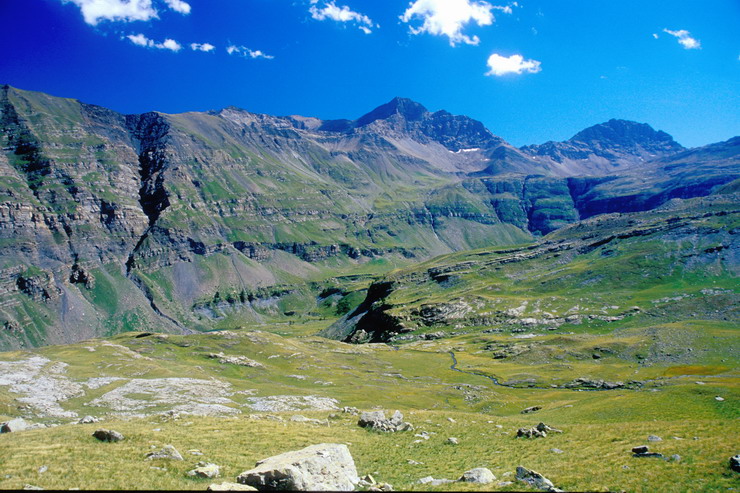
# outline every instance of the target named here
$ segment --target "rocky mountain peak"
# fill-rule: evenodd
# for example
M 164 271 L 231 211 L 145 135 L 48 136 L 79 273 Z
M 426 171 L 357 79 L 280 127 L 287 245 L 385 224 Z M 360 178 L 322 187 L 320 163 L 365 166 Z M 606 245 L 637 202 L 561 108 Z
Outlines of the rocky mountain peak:
M 395 115 L 400 115 L 405 121 L 420 121 L 430 112 L 422 105 L 410 99 L 397 97 L 387 103 L 380 106 L 356 120 L 355 125 L 357 127 L 365 126 L 377 120 L 387 119 Z
M 576 134 L 567 142 L 590 144 L 597 142 L 603 147 L 613 146 L 626 147 L 640 146 L 647 149 L 655 147 L 664 150 L 680 151 L 684 148 L 679 144 L 668 134 L 662 131 L 657 131 L 648 124 L 625 120 L 612 119 L 607 122 L 592 126 Z

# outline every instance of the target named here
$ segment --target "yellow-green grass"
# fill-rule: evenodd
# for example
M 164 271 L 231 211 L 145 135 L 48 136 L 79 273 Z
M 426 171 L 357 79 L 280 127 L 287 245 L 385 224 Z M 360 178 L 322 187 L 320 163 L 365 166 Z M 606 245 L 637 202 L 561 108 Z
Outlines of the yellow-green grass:
M 203 489 L 212 481 L 188 478 L 185 473 L 202 459 L 222 466 L 222 480 L 231 481 L 261 458 L 319 443 L 347 443 L 360 474 L 371 473 L 377 480 L 390 482 L 396 489 L 481 491 L 493 487 L 462 484 L 435 487 L 415 484 L 418 479 L 428 475 L 456 480 L 466 469 L 488 466 L 500 480 L 513 480 L 511 473 L 520 465 L 539 471 L 563 489 L 581 491 L 716 491 L 740 487 L 740 475 L 729 470 L 727 458 L 737 452 L 738 422 L 717 420 L 655 421 L 578 425 L 556 423 L 565 433 L 532 440 L 514 438 L 516 428 L 537 422 L 536 417 L 496 417 L 464 412 L 411 411 L 405 416 L 420 430 L 436 433 L 416 444 L 415 432 L 388 434 L 367 431 L 358 427 L 354 416 L 342 413 L 327 426 L 289 422 L 290 413 L 282 413 L 283 422 L 241 416 L 236 418 L 187 418 L 165 421 L 160 418 L 107 422 L 102 425 L 70 425 L 0 436 L 0 460 L 3 470 L 0 489 L 16 489 L 28 484 L 57 489 Z M 680 454 L 680 463 L 632 456 L 630 448 L 645 444 L 648 434 L 661 435 L 663 442 L 649 443 L 651 450 L 668 456 Z M 146 452 L 170 443 L 183 454 L 185 461 L 144 461 Z M 91 436 L 93 431 L 102 426 L 118 430 L 127 437 L 120 443 L 101 443 Z M 528 489 L 521 483 L 515 483 L 501 491 Z M 316 418 L 327 418 L 327 412 L 301 413 Z M 446 444 L 447 437 L 459 438 L 459 446 Z M 194 448 L 204 453 L 202 457 L 187 453 Z M 552 447 L 563 450 L 562 455 L 550 451 Z M 43 466 L 49 467 L 45 473 L 37 472 Z

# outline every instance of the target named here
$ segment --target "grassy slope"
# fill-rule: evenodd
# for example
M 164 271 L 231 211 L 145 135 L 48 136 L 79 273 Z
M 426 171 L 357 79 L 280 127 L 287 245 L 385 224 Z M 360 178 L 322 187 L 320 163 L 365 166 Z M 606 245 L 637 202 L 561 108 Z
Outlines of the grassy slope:
M 462 365 L 472 365 L 480 338 L 472 335 L 409 345 L 395 351 L 384 345 L 353 346 L 312 337 L 283 337 L 263 332 L 236 331 L 201 335 L 135 338 L 133 334 L 118 336 L 110 340 L 151 359 L 132 358 L 129 353 L 97 341 L 34 350 L 49 359 L 68 363 L 67 376 L 79 380 L 101 376 L 150 378 L 183 377 L 206 379 L 213 377 L 233 384 L 233 390 L 254 389 L 254 395 L 317 395 L 338 398 L 340 406 L 400 408 L 418 429 L 437 433 L 418 445 L 412 433 L 378 434 L 357 428 L 354 418 L 342 413 L 328 427 L 288 422 L 250 418 L 248 407 L 236 418 L 205 418 L 185 416 L 175 421 L 155 416 L 123 422 L 109 415 L 103 425 L 123 432 L 129 438 L 121 444 L 100 444 L 89 436 L 98 425 L 73 425 L 0 436 L 0 460 L 9 478 L 0 481 L 0 488 L 17 488 L 29 483 L 51 488 L 135 488 L 204 489 L 206 481 L 189 479 L 183 474 L 199 460 L 211 460 L 223 466 L 227 481 L 263 457 L 320 442 L 348 443 L 360 470 L 403 489 L 425 489 L 413 483 L 426 475 L 454 478 L 471 467 L 490 467 L 499 478 L 520 464 L 542 472 L 560 487 L 571 490 L 710 491 L 738 486 L 738 478 L 727 468 L 727 458 L 736 452 L 740 396 L 736 370 L 718 368 L 716 374 L 696 376 L 694 368 L 681 373 L 675 366 L 648 367 L 616 361 L 607 368 L 598 361 L 570 370 L 573 376 L 585 370 L 607 379 L 615 371 L 657 380 L 638 390 L 591 392 L 560 389 L 515 389 L 496 386 L 483 377 L 452 371 L 448 349 L 456 350 Z M 172 443 L 183 453 L 191 448 L 204 451 L 205 457 L 186 456 L 185 463 L 162 464 L 168 471 L 155 470 L 142 458 L 151 445 L 159 446 Z M 650 433 L 664 438 L 650 448 L 666 455 L 681 454 L 681 463 L 632 458 L 628 449 L 644 443 Z M 63 403 L 63 408 L 105 417 L 105 408 L 87 406 L 88 402 L 120 384 L 114 383 Z M 565 431 L 542 440 L 518 440 L 513 437 L 518 427 L 534 425 L 541 420 Z M 205 356 L 214 350 L 247 356 L 264 364 L 265 369 L 224 366 Z M 18 415 L 16 396 L 0 389 L 0 414 Z M 533 405 L 544 406 L 536 415 L 521 415 L 520 410 Z M 22 360 L 30 353 L 4 353 L 3 360 Z M 325 419 L 330 412 L 300 411 L 306 416 Z M 452 435 L 461 440 L 454 450 L 443 442 Z M 36 470 L 45 464 L 50 470 L 41 476 Z M 297 412 L 269 413 L 287 418 Z M 239 406 L 248 397 L 232 397 Z M 563 449 L 564 454 L 553 454 L 549 448 Z M 303 381 L 289 376 L 296 374 L 309 377 Z M 519 370 L 529 371 L 528 365 L 520 363 Z M 410 466 L 407 459 L 424 463 Z M 737 358 L 726 364 L 736 367 Z M 129 395 L 146 401 L 147 396 Z M 132 474 L 110 474 L 125 470 Z M 467 490 L 488 489 L 465 486 Z

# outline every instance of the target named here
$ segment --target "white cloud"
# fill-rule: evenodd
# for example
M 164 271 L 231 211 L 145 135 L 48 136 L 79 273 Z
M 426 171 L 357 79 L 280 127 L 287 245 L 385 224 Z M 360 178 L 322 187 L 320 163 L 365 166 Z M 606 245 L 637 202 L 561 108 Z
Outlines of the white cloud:
M 176 52 L 178 52 L 182 47 L 177 41 L 167 38 L 161 45 L 156 45 L 154 46 L 158 48 L 167 49 Z
M 260 58 L 269 59 L 274 59 L 274 56 L 269 55 L 265 53 L 260 50 L 252 50 L 246 47 L 242 46 L 231 45 L 226 48 L 227 53 L 231 55 L 235 54 L 242 57 L 255 59 Z
M 129 22 L 136 21 L 146 21 L 157 17 L 157 12 L 152 5 L 152 0 L 132 0 L 128 1 L 122 0 L 63 0 L 64 3 L 72 3 L 79 7 L 86 23 L 91 25 L 95 25 L 102 20 L 119 21 Z
M 176 41 L 169 38 L 165 39 L 162 43 L 158 43 L 142 34 L 135 35 L 130 35 L 126 36 L 134 45 L 151 48 L 170 50 L 170 51 L 177 52 L 183 47 Z
M 426 33 L 447 36 L 451 46 L 461 43 L 476 45 L 481 41 L 477 36 L 470 37 L 462 33 L 464 26 L 472 22 L 480 26 L 492 25 L 494 18 L 492 10 L 499 10 L 505 13 L 512 13 L 511 6 L 494 6 L 484 1 L 470 0 L 414 0 L 400 18 L 404 22 L 408 23 L 416 17 L 422 18 L 423 23 L 419 28 L 410 27 L 410 31 L 414 34 Z M 515 2 L 512 6 L 519 6 Z
M 126 22 L 141 21 L 147 21 L 151 19 L 158 18 L 158 13 L 151 0 L 60 0 L 64 3 L 72 3 L 80 8 L 84 21 L 88 24 L 95 26 L 102 20 Z M 171 9 L 183 14 L 188 14 L 191 9 L 190 5 L 182 0 L 164 0 L 167 6 Z
M 191 42 L 190 47 L 193 51 L 197 51 L 208 52 L 215 50 L 215 46 L 209 43 L 192 43 Z
M 494 76 L 500 76 L 513 73 L 520 74 L 525 73 L 537 73 L 541 71 L 541 62 L 530 59 L 525 61 L 521 55 L 513 55 L 508 58 L 494 53 L 488 58 L 487 63 L 489 70 L 485 75 Z
M 689 31 L 685 30 L 680 30 L 674 31 L 666 29 L 663 29 L 663 31 L 677 38 L 679 43 L 686 49 L 700 49 L 701 45 L 700 41 L 692 37 Z
M 659 39 L 659 35 L 657 33 L 653 33 L 652 35 L 654 39 Z
M 170 9 L 185 15 L 189 14 L 191 10 L 191 6 L 187 3 L 181 0 L 165 0 Z
M 371 28 L 380 26 L 374 26 L 374 22 L 366 15 L 353 11 L 347 6 L 338 7 L 333 0 L 322 0 L 322 8 L 316 7 L 320 0 L 311 0 L 311 6 L 309 10 L 313 19 L 322 21 L 328 19 L 340 22 L 353 22 L 359 25 L 357 27 L 367 34 L 372 32 Z

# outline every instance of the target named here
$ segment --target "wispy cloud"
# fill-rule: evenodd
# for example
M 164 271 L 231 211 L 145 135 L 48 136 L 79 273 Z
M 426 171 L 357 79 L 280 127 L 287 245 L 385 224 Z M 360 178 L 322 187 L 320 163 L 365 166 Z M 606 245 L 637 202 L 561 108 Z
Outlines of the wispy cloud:
M 152 0 L 60 0 L 64 3 L 71 3 L 79 7 L 86 23 L 95 26 L 102 20 L 124 22 L 147 21 L 158 17 L 158 12 L 153 4 Z M 191 9 L 190 5 L 182 0 L 164 0 L 166 7 L 182 14 L 189 14 Z
M 135 35 L 129 35 L 125 37 L 134 44 L 143 47 L 161 49 L 177 52 L 181 50 L 182 46 L 175 40 L 168 38 L 160 43 L 153 40 L 147 37 L 143 34 L 137 34 Z
M 194 51 L 210 52 L 214 50 L 215 46 L 209 43 L 190 43 L 190 48 Z
M 520 55 L 513 55 L 509 57 L 505 57 L 494 53 L 488 58 L 487 63 L 489 70 L 485 75 L 492 76 L 502 76 L 508 74 L 537 73 L 541 71 L 541 62 L 532 59 L 526 60 Z
M 373 28 L 378 26 L 366 15 L 353 11 L 347 6 L 337 6 L 334 0 L 321 0 L 310 0 L 311 6 L 309 10 L 313 19 L 322 21 L 327 19 L 339 22 L 351 22 L 357 24 L 358 28 L 367 34 L 371 33 Z
M 266 59 L 274 59 L 274 56 L 269 55 L 265 53 L 260 50 L 253 50 L 243 46 L 230 45 L 225 49 L 229 55 L 235 55 L 253 59 L 261 58 Z
M 663 31 L 677 38 L 679 43 L 686 49 L 701 49 L 701 44 L 699 40 L 691 36 L 690 32 L 686 30 L 677 30 L 675 31 L 667 29 L 663 29 Z
M 494 21 L 493 9 L 509 14 L 513 12 L 511 6 L 519 6 L 516 2 L 508 6 L 495 6 L 484 1 L 466 0 L 417 0 L 412 2 L 400 18 L 403 22 L 408 23 L 418 17 L 423 21 L 421 26 L 415 28 L 410 26 L 410 31 L 414 34 L 428 33 L 434 35 L 447 36 L 451 46 L 461 43 L 472 45 L 477 45 L 480 41 L 478 37 L 465 35 L 462 31 L 467 24 L 472 23 L 482 26 L 491 25 Z

